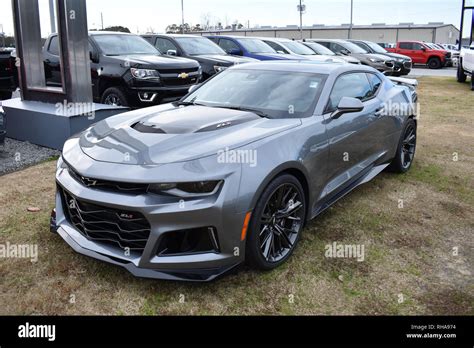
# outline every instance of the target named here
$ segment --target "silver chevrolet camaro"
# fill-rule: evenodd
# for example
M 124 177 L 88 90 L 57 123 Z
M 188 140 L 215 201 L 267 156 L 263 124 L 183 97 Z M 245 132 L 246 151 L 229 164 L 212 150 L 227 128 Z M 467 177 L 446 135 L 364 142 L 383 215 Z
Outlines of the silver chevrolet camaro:
M 416 81 L 387 77 L 370 67 L 339 63 L 267 62 L 251 63 L 227 69 L 191 91 L 181 101 L 124 113 L 99 122 L 66 142 L 56 172 L 57 189 L 55 210 L 52 215 L 51 226 L 76 252 L 124 267 L 136 276 L 153 278 L 208 281 L 245 262 L 251 267 L 266 270 L 279 266 L 291 256 L 300 238 L 304 225 L 354 188 L 368 181 L 386 168 L 396 172 L 406 172 L 412 164 L 416 145 Z

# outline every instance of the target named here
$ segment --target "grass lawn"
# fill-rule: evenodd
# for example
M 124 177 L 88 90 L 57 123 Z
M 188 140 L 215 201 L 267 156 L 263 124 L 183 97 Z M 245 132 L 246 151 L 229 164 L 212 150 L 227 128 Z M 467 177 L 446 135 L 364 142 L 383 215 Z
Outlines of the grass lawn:
M 371 182 L 357 189 L 307 226 L 300 243 L 292 258 L 281 268 L 265 274 L 244 269 L 208 284 L 169 282 L 135 278 L 123 269 L 75 253 L 60 237 L 49 232 L 49 213 L 53 207 L 55 162 L 49 161 L 22 171 L 0 177 L 0 243 L 38 244 L 39 257 L 37 263 L 15 258 L 0 259 L 0 314 L 144 314 L 148 315 L 199 314 L 249 315 L 254 314 L 316 314 L 329 315 L 352 314 L 431 314 L 474 315 L 474 92 L 470 92 L 468 83 L 460 84 L 452 78 L 423 78 L 419 79 L 421 112 L 416 160 L 410 172 L 405 175 L 383 173 Z M 325 258 L 325 246 L 334 242 L 349 244 L 364 244 L 366 260 Z M 42 211 L 35 213 L 26 212 L 29 206 L 39 206 Z M 399 199 L 403 199 L 403 208 L 399 208 Z

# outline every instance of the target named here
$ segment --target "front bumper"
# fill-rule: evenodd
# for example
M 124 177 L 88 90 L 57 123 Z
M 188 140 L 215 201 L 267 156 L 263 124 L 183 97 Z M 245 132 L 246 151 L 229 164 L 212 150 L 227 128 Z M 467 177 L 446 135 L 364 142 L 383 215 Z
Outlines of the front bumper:
M 58 168 L 56 175 L 57 186 L 55 224 L 52 228 L 76 251 L 84 255 L 124 267 L 135 276 L 158 279 L 198 281 L 210 281 L 240 264 L 244 259 L 244 243 L 239 239 L 245 215 L 234 210 L 235 197 L 238 193 L 240 178 L 240 166 L 221 170 L 217 175 L 225 177 L 225 181 L 217 194 L 205 198 L 180 200 L 148 194 L 132 194 L 100 190 L 96 188 L 86 187 L 72 176 L 67 168 Z M 89 204 L 117 210 L 137 212 L 143 215 L 150 224 L 150 232 L 143 250 L 126 250 L 118 245 L 91 239 L 73 224 L 64 201 L 63 191 L 83 202 Z M 167 255 L 163 256 L 158 254 L 158 248 L 165 235 L 179 231 L 206 227 L 211 225 L 216 229 L 219 246 L 218 251 Z M 190 169 L 194 172 L 194 178 L 199 182 L 199 174 L 195 172 L 196 167 L 187 163 L 160 165 L 158 171 L 182 181 L 177 173 L 184 173 Z M 95 162 L 97 173 L 130 173 L 130 170 L 119 164 Z M 91 166 L 93 160 L 82 155 L 81 162 L 76 169 L 79 173 Z M 139 172 L 144 170 L 143 166 L 133 166 L 134 177 L 145 177 Z M 96 173 L 91 172 L 92 177 L 97 177 Z M 157 182 L 163 181 L 159 177 Z

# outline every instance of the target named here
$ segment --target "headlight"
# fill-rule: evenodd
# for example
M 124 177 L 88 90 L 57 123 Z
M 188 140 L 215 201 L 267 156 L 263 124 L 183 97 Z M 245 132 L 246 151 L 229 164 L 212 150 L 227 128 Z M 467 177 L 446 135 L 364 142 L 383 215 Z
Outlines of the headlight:
M 214 69 L 216 73 L 218 73 L 222 71 L 227 69 L 229 67 L 223 66 L 214 66 Z
M 57 169 L 63 168 L 64 169 L 68 168 L 67 167 L 67 165 L 63 159 L 62 155 L 61 155 L 58 160 L 57 163 Z
M 383 60 L 378 59 L 374 58 L 369 58 L 370 61 L 374 63 L 383 63 Z
M 159 75 L 158 71 L 154 70 L 146 69 L 141 69 L 131 68 L 130 71 L 133 77 L 139 79 L 158 79 L 159 81 Z
M 184 183 L 172 183 L 150 184 L 147 192 L 158 194 L 168 194 L 180 197 L 193 197 L 206 196 L 214 194 L 220 187 L 223 181 L 216 180 L 214 181 L 186 182 Z

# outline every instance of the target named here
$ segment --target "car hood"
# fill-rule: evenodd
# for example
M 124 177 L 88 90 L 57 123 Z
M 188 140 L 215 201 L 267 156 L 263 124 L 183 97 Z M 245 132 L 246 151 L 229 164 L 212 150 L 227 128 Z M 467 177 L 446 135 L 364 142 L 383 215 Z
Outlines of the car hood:
M 92 158 L 98 161 L 127 164 L 144 165 L 152 165 L 188 161 L 216 154 L 221 150 L 232 149 L 301 125 L 301 119 L 270 119 L 262 118 L 251 112 L 201 106 L 194 106 L 178 107 L 172 104 L 167 104 L 129 112 L 105 119 L 87 130 L 80 136 L 79 144 L 83 152 Z
M 192 56 L 192 58 L 200 62 L 210 62 L 210 63 L 226 65 L 228 66 L 236 64 L 241 64 L 249 62 L 256 62 L 257 60 L 252 58 L 244 57 L 230 55 L 226 55 L 210 54 L 206 55 L 202 54 L 204 55 L 196 55 Z
M 178 57 L 159 55 L 138 55 L 134 54 L 134 55 L 109 56 L 109 58 L 114 59 L 123 63 L 129 64 L 129 66 L 141 67 L 156 68 L 174 68 L 178 69 L 183 68 L 191 68 L 200 66 L 196 61 L 190 59 Z
M 412 59 L 408 56 L 396 53 L 386 52 L 388 53 L 384 53 L 384 55 L 394 58 L 399 59 L 410 60 Z

